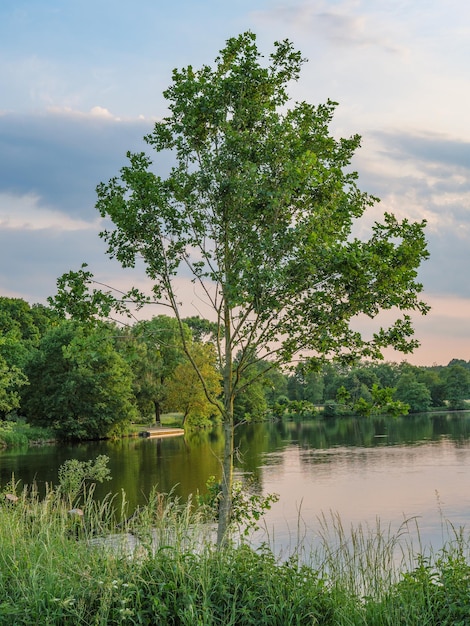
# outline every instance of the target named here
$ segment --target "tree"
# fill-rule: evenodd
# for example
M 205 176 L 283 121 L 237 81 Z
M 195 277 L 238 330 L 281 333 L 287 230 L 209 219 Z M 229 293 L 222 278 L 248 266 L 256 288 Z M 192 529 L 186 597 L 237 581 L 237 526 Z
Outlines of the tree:
M 313 404 L 319 404 L 323 401 L 324 385 L 324 381 L 322 373 L 317 371 L 310 371 L 305 369 L 302 364 L 298 364 L 289 380 L 289 396 L 291 400 L 305 400 Z
M 432 404 L 432 400 L 430 391 L 424 383 L 418 381 L 412 372 L 402 374 L 398 381 L 395 395 L 396 399 L 408 405 L 411 412 L 426 412 Z
M 350 401 L 353 405 L 361 398 L 369 403 L 372 399 L 371 390 L 367 384 L 362 378 L 358 369 L 353 369 L 342 379 L 342 388 L 346 389 L 349 395 Z
M 60 439 L 92 439 L 103 438 L 122 431 L 136 414 L 132 392 L 132 374 L 127 364 L 114 348 L 114 330 L 103 325 L 93 329 L 74 322 L 66 321 L 44 335 L 36 352 L 25 368 L 30 384 L 24 389 L 21 406 L 29 422 L 52 428 Z
M 409 410 L 409 406 L 407 403 L 400 400 L 394 399 L 394 396 L 396 389 L 388 387 L 382 388 L 377 383 L 373 383 L 371 390 L 371 400 L 369 404 L 361 397 L 358 403 L 362 410 L 362 415 L 369 415 L 373 414 L 384 415 L 390 415 L 396 417 L 400 415 L 406 415 Z
M 133 325 L 130 332 L 131 337 L 135 339 L 137 343 L 132 350 L 127 350 L 127 358 L 131 365 L 134 375 L 134 386 L 136 399 L 140 412 L 144 415 L 148 415 L 152 406 L 155 422 L 159 424 L 161 419 L 162 405 L 165 400 L 167 391 L 166 382 L 185 357 L 180 332 L 184 333 L 184 339 L 189 345 L 191 341 L 191 331 L 183 322 L 180 327 L 176 319 L 164 315 L 154 316 L 151 320 L 142 321 Z
M 261 421 L 265 418 L 268 411 L 268 406 L 266 390 L 267 380 L 259 379 L 246 386 L 243 392 L 236 395 L 234 401 L 234 423 L 238 424 L 249 421 Z
M 465 407 L 465 400 L 470 397 L 470 372 L 467 368 L 453 360 L 449 366 L 444 370 L 445 390 L 445 398 L 447 399 L 449 408 L 454 409 L 461 409 Z
M 0 297 L 0 354 L 10 367 L 23 368 L 29 357 L 30 352 L 36 348 L 42 335 L 53 325 L 58 316 L 50 309 L 37 304 L 32 307 L 24 300 L 17 298 Z
M 265 372 L 265 394 L 269 408 L 275 405 L 280 397 L 286 397 L 288 392 L 288 377 L 277 367 Z
M 215 349 L 212 344 L 194 343 L 191 349 L 192 358 L 198 369 L 197 373 L 189 359 L 179 363 L 166 383 L 166 393 L 165 406 L 170 410 L 181 411 L 183 415 L 183 424 L 187 422 L 193 426 L 206 426 L 212 423 L 215 417 L 220 419 L 220 414 L 216 407 L 208 399 L 198 373 L 199 372 L 204 379 L 207 389 L 213 397 L 220 396 L 222 391 L 220 374 L 217 368 L 217 361 Z
M 332 357 L 348 361 L 363 357 L 380 358 L 386 345 L 408 353 L 417 345 L 408 311 L 426 312 L 428 307 L 418 298 L 422 287 L 416 280 L 418 266 L 427 255 L 423 222 L 415 223 L 386 214 L 382 223 L 375 223 L 367 240 L 352 237 L 352 226 L 376 200 L 357 188 L 357 174 L 350 169 L 351 160 L 360 143 L 359 135 L 337 140 L 329 130 L 336 104 L 330 101 L 316 107 L 303 101 L 288 108 L 287 83 L 298 79 L 304 60 L 289 41 L 277 42 L 268 62 L 263 62 L 254 34 L 249 32 L 228 40 L 212 68 L 174 70 L 172 84 L 164 93 L 170 111 L 145 139 L 151 150 L 171 153 L 174 164 L 166 179 L 159 176 L 146 153 L 128 153 L 129 162 L 115 178 L 98 186 L 97 210 L 113 224 L 101 234 L 108 244 L 108 254 L 129 268 L 142 258 L 156 300 L 171 306 L 180 325 L 182 320 L 181 281 L 189 272 L 195 292 L 212 312 L 206 316 L 217 324 L 216 345 L 223 378 L 223 398 L 215 397 L 208 388 L 184 338 L 183 345 L 205 388 L 205 394 L 222 415 L 225 443 L 218 534 L 219 544 L 224 540 L 230 520 L 234 445 L 234 400 L 249 383 L 260 379 L 258 364 L 262 358 L 267 369 L 308 356 L 319 362 Z M 371 337 L 363 335 L 353 326 L 360 313 L 374 320 L 383 309 L 396 311 L 397 320 L 388 327 L 377 326 Z
M 42 334 L 53 324 L 53 320 L 56 316 L 52 310 L 37 304 L 32 307 L 24 300 L 17 298 L 0 297 L 0 416 L 4 417 L 20 407 L 20 389 L 29 382 L 24 372 L 24 368 L 31 355 L 36 349 Z
M 420 383 L 424 384 L 431 394 L 432 406 L 437 407 L 445 406 L 446 385 L 438 369 L 423 367 L 416 373 L 416 380 Z M 446 370 L 442 369 L 441 372 Z
M 20 388 L 29 383 L 23 371 L 14 365 L 9 366 L 0 353 L 0 420 L 6 418 L 11 412 L 20 407 Z M 3 340 L 0 336 L 0 347 Z
M 367 367 L 371 369 L 375 375 L 376 379 L 382 387 L 396 387 L 397 382 L 400 374 L 396 363 L 384 362 L 386 363 L 380 363 L 368 364 Z
M 39 340 L 39 331 L 35 323 L 35 317 L 29 304 L 24 300 L 17 298 L 0 297 L 0 330 L 2 334 L 16 330 L 23 341 L 37 344 Z
M 208 340 L 213 340 L 217 332 L 217 325 L 209 320 L 202 318 L 198 316 L 192 316 L 188 318 L 184 318 L 183 322 L 191 329 L 194 341 L 198 342 L 202 342 Z

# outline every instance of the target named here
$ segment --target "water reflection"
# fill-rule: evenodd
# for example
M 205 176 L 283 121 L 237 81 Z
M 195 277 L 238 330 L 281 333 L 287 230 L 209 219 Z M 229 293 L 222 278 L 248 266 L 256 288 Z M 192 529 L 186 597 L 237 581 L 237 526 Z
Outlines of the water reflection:
M 470 465 L 470 413 L 444 413 L 401 418 L 315 420 L 243 425 L 236 429 L 237 473 L 253 475 L 256 489 L 265 493 L 276 492 L 282 497 L 265 518 L 269 534 L 283 545 L 297 537 L 300 527 L 305 536 L 314 535 L 318 516 L 331 510 L 339 513 L 345 526 L 364 522 L 374 525 L 377 516 L 385 523 L 400 525 L 404 518 L 418 516 L 423 540 L 434 542 L 442 537 L 442 514 L 456 525 L 465 524 L 470 516 L 470 498 L 467 494 Z M 15 479 L 30 485 L 34 480 L 42 487 L 48 482 L 56 482 L 58 468 L 67 459 L 89 460 L 102 453 L 109 456 L 112 481 L 98 487 L 97 495 L 125 492 L 131 509 L 144 502 L 154 486 L 165 493 L 171 490 L 183 498 L 203 489 L 210 475 L 220 478 L 222 446 L 220 431 L 188 433 L 185 437 L 162 439 L 128 439 L 116 442 L 93 442 L 72 446 L 46 446 L 18 452 L 5 451 L 0 454 L 0 480 L 3 487 L 15 474 Z

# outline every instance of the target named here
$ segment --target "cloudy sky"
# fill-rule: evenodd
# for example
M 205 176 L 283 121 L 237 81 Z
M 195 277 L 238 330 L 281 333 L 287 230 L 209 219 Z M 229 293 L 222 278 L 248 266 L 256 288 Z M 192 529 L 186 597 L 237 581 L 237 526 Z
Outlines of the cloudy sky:
M 56 292 L 56 277 L 86 261 L 98 279 L 116 285 L 145 280 L 143 276 L 127 277 L 105 255 L 105 245 L 99 238 L 100 223 L 95 207 L 95 185 L 118 173 L 127 151 L 144 149 L 142 138 L 166 112 L 162 91 L 170 84 L 172 68 L 211 63 L 228 38 L 249 29 L 257 33 L 259 48 L 269 53 L 275 40 L 289 38 L 309 61 L 291 92 L 293 99 L 319 104 L 329 98 L 339 103 L 333 126 L 335 135 L 362 134 L 362 147 L 354 163 L 360 175 L 360 188 L 382 198 L 376 215 L 386 210 L 414 219 L 427 218 L 430 258 L 419 273 L 432 312 L 414 323 L 422 345 L 407 361 L 419 364 L 444 364 L 454 357 L 470 360 L 470 73 L 470 4 L 465 0 L 205 0 L 133 0 L 1 0 L 0 15 L 0 294 L 43 303 Z

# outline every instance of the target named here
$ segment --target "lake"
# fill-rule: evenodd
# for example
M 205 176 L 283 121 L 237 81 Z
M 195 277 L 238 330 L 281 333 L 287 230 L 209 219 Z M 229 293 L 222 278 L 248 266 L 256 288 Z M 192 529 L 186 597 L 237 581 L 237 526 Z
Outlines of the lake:
M 394 418 L 349 418 L 307 421 L 298 420 L 241 425 L 236 430 L 236 443 L 239 453 L 236 462 L 236 473 L 239 478 L 251 476 L 251 488 L 260 493 L 278 493 L 280 497 L 266 516 L 264 532 L 279 550 L 292 549 L 300 536 L 307 544 L 314 543 L 321 515 L 339 514 L 344 527 L 361 524 L 374 527 L 377 520 L 396 531 L 405 519 L 416 518 L 422 543 L 439 548 L 442 543 L 448 521 L 456 527 L 470 523 L 470 412 L 456 412 Z M 112 442 L 91 442 L 75 445 L 33 447 L 25 451 L 0 451 L 0 474 L 1 488 L 14 477 L 25 485 L 36 481 L 41 489 L 47 482 L 56 483 L 58 467 L 67 459 L 90 460 L 101 454 L 109 455 L 112 480 L 97 487 L 97 496 L 125 491 L 131 512 L 138 505 L 143 503 L 154 486 L 164 493 L 172 490 L 182 498 L 198 491 L 204 492 L 205 484 L 210 476 L 220 477 L 220 457 L 222 450 L 220 431 L 189 433 L 183 437 L 156 439 L 133 438 Z M 266 535 L 259 533 L 259 542 Z

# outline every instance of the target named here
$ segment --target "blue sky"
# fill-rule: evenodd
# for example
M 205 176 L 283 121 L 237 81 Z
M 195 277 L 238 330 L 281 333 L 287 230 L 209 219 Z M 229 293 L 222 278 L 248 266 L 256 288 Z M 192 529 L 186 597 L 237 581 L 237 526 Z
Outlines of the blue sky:
M 411 219 L 427 218 L 430 258 L 419 273 L 432 311 L 414 324 L 422 345 L 408 361 L 420 364 L 446 363 L 452 358 L 470 359 L 470 74 L 470 4 L 464 0 L 259 0 L 220 1 L 102 0 L 1 0 L 0 11 L 0 294 L 40 303 L 56 292 L 56 277 L 86 261 L 99 279 L 114 285 L 145 284 L 144 274 L 126 275 L 105 256 L 105 244 L 99 239 L 100 221 L 95 207 L 95 185 L 116 174 L 125 162 L 125 151 L 145 149 L 141 138 L 166 111 L 162 91 L 170 84 L 172 68 L 211 63 L 228 38 L 249 29 L 257 34 L 260 49 L 269 53 L 275 40 L 289 38 L 308 60 L 298 83 L 291 87 L 292 98 L 318 104 L 329 98 L 340 103 L 331 129 L 338 135 L 362 134 L 363 141 L 354 163 L 362 189 L 380 197 L 382 201 L 364 221 L 364 227 L 386 210 Z M 389 355 L 398 362 L 402 355 Z

